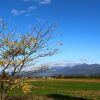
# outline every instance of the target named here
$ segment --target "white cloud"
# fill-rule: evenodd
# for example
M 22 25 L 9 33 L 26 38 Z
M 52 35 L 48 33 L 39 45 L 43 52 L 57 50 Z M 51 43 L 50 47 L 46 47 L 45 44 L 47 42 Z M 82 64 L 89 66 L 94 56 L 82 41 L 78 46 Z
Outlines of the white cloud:
M 51 0 L 21 0 L 24 2 L 36 2 L 41 5 L 44 5 L 52 3 L 51 2 Z
M 25 14 L 26 15 L 32 11 L 36 9 L 36 7 L 32 6 L 28 7 L 27 9 L 21 10 L 15 9 L 15 8 L 11 10 L 11 13 L 16 16 L 18 15 Z
M 51 3 L 51 0 L 33 0 L 34 2 L 37 2 L 39 5 L 43 5 L 43 4 L 46 5 L 46 4 L 50 4 Z M 31 0 L 32 1 L 32 0 Z
M 51 67 L 57 66 L 58 68 L 58 66 L 63 67 L 68 67 L 66 66 L 70 67 L 81 64 L 85 63 L 90 64 L 92 63 L 87 59 L 81 58 L 83 59 L 73 60 L 71 59 L 67 60 L 63 61 L 65 60 L 61 61 L 56 61 L 52 62 L 54 61 L 50 62 L 44 63 L 50 66 Z
M 34 10 L 38 7 L 31 6 L 28 8 L 28 11 Z
M 51 2 L 51 0 L 39 0 L 39 4 L 50 4 Z
M 32 0 L 22 0 L 25 2 L 30 2 Z
M 85 58 L 81 58 L 80 61 L 81 62 L 85 63 L 88 62 L 89 62 L 89 60 Z
M 20 11 L 16 9 L 12 9 L 11 13 L 14 15 L 18 15 L 28 12 L 25 10 L 20 10 Z
M 66 66 L 71 67 L 79 64 L 83 64 L 81 62 L 73 61 L 58 61 L 60 62 L 56 61 L 58 62 L 48 62 L 44 64 L 46 64 L 50 66 L 51 67 L 55 67 L 53 66 L 60 67 L 68 67 Z
M 29 17 L 29 14 L 26 14 L 25 17 Z

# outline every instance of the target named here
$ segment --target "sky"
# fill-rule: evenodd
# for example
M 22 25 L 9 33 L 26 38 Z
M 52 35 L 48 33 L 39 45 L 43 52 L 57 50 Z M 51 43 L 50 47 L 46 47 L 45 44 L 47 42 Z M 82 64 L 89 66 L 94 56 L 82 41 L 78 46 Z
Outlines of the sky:
M 100 63 L 100 0 L 0 0 L 0 18 L 2 18 L 9 22 L 15 23 L 18 27 L 20 31 L 25 31 L 25 28 L 27 31 L 29 27 L 37 23 L 43 23 L 46 21 L 49 23 L 53 23 L 57 22 L 57 26 L 56 33 L 62 34 L 56 38 L 57 42 L 58 40 L 63 42 L 63 46 L 61 48 L 61 53 L 58 54 L 48 58 L 44 58 L 44 59 L 40 61 L 44 63 L 49 62 L 61 62 L 59 61 L 66 62 L 73 62 Z

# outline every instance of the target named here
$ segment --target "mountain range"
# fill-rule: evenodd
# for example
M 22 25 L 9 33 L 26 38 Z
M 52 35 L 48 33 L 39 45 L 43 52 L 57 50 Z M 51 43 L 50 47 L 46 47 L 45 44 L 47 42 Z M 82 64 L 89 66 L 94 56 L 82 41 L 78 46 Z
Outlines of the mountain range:
M 56 66 L 48 67 L 50 68 L 43 70 L 39 70 L 38 72 L 38 70 L 34 72 L 35 71 L 22 72 L 22 74 L 21 75 L 25 77 L 29 76 L 34 77 L 42 77 L 47 76 L 45 77 L 49 76 L 53 76 L 64 75 L 83 75 L 87 76 L 92 75 L 100 75 L 100 65 L 98 64 L 88 64 L 84 63 L 82 64 L 76 64 L 72 66 L 67 65 L 65 66 Z

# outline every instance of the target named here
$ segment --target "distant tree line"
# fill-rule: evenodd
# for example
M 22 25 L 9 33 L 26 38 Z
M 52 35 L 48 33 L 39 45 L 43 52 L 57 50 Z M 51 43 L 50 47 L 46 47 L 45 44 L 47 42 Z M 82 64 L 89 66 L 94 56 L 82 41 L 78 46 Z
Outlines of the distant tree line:
M 56 78 L 60 79 L 58 78 L 65 78 L 63 79 L 68 78 L 100 78 L 100 74 L 96 74 L 98 75 L 63 75 L 51 76 L 51 77 L 56 79 Z

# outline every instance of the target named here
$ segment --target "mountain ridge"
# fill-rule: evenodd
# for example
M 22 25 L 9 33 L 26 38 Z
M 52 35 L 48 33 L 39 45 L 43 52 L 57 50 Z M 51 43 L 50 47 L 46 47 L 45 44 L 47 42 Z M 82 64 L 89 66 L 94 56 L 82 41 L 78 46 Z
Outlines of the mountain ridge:
M 98 64 L 90 64 L 82 63 L 84 64 L 79 64 L 71 66 L 54 66 L 47 68 L 49 69 L 43 70 L 41 72 L 41 70 L 34 72 L 32 71 L 28 72 L 24 72 L 23 71 L 22 76 L 26 76 L 27 78 L 27 76 L 36 77 L 44 77 L 45 76 L 46 77 L 51 76 L 66 75 L 88 75 L 86 76 L 91 75 L 96 75 L 100 74 L 100 65 Z

